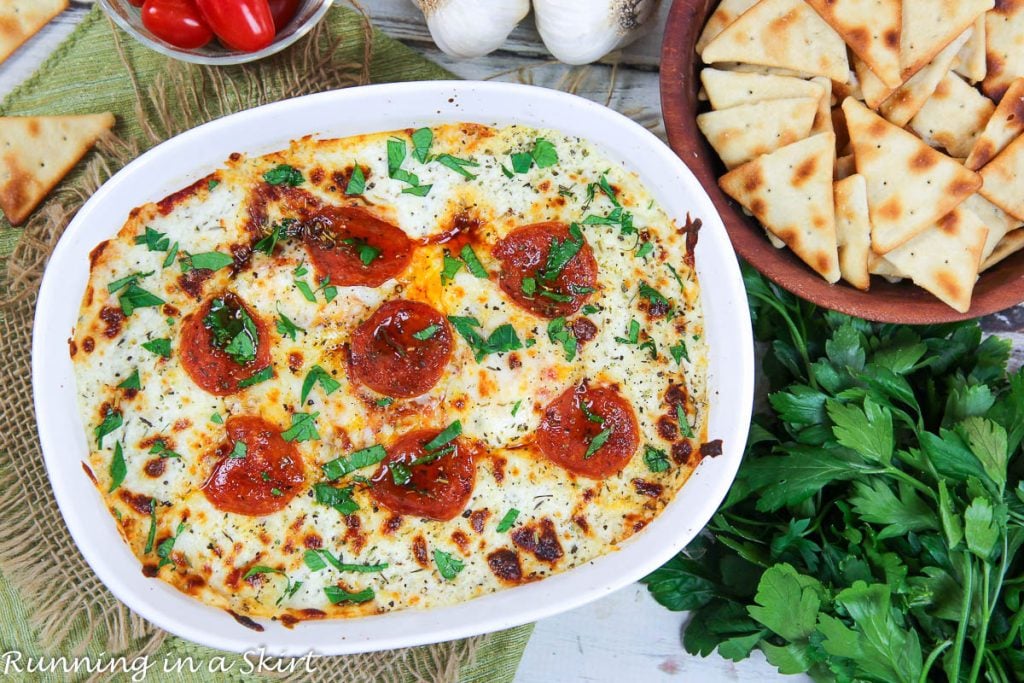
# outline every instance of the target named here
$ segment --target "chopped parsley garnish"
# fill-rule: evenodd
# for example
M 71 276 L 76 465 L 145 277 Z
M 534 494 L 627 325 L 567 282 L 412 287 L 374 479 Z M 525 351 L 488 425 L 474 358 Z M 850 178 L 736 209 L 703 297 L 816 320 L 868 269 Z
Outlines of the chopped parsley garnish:
M 334 300 L 337 296 L 338 291 L 336 286 L 330 284 L 330 276 L 326 276 L 320 281 L 318 291 L 322 291 L 326 302 L 329 303 Z
M 305 565 L 312 571 L 319 571 L 325 569 L 327 565 L 317 550 L 309 549 L 305 551 L 303 558 Z
M 370 266 L 382 253 L 380 249 L 371 245 L 361 238 L 352 237 L 344 239 L 341 241 L 350 247 L 357 255 L 364 266 Z
M 423 185 L 413 186 L 406 188 L 401 191 L 402 194 L 408 194 L 421 197 L 426 196 L 429 192 L 433 185 Z
M 438 570 L 442 577 L 447 580 L 453 580 L 464 568 L 464 563 L 450 554 L 446 552 L 434 549 L 433 556 Z
M 584 315 L 592 315 L 600 312 L 601 308 L 594 304 L 585 304 L 581 310 Z
M 456 330 L 465 340 L 474 352 L 475 358 L 478 363 L 491 353 L 502 353 L 522 348 L 522 344 L 511 324 L 504 324 L 497 327 L 485 340 L 477 330 L 481 325 L 475 317 L 449 316 L 448 320 Z
M 340 383 L 336 380 L 324 369 L 318 365 L 314 365 L 308 373 L 302 385 L 300 399 L 300 403 L 305 403 L 313 387 L 318 383 L 323 388 L 325 395 L 329 395 L 340 388 Z
M 657 347 L 656 343 L 654 339 L 649 339 L 644 342 L 639 344 L 639 348 L 648 350 L 651 356 L 652 360 L 656 360 L 658 356 L 657 351 Z
M 284 164 L 280 164 L 263 174 L 264 181 L 271 185 L 285 185 L 293 187 L 298 187 L 304 183 L 304 178 L 301 172 L 290 165 Z
M 117 489 L 125 479 L 127 472 L 127 468 L 121 444 L 118 440 L 115 444 L 113 456 L 109 468 L 109 473 L 111 480 L 111 484 L 108 493 Z
M 210 421 L 215 424 L 223 424 L 224 422 L 222 417 L 219 413 L 215 413 L 210 417 Z
M 288 236 L 287 230 L 295 221 L 295 219 L 289 218 L 285 218 L 280 223 L 276 223 L 271 226 L 270 232 L 258 241 L 253 247 L 254 251 L 258 251 L 268 255 L 272 255 L 275 249 L 277 244 Z
M 185 254 L 179 263 L 180 268 L 183 273 L 193 269 L 198 270 L 208 270 L 215 271 L 228 266 L 234 262 L 233 257 L 221 252 L 213 251 L 194 254 Z
M 572 301 L 572 296 L 570 295 L 545 289 L 543 289 L 539 295 L 557 302 L 568 302 Z
M 455 445 L 450 445 L 462 432 L 461 421 L 457 420 L 450 424 L 435 437 L 424 445 L 425 455 L 414 459 L 407 464 L 398 462 L 392 462 L 388 466 L 393 482 L 399 486 L 406 486 L 413 476 L 410 468 L 431 463 L 456 450 Z
M 241 441 L 236 441 L 231 451 L 228 456 L 231 459 L 241 459 L 247 457 L 247 445 Z
M 245 574 L 242 578 L 244 580 L 258 574 L 276 574 L 285 577 L 287 583 L 285 590 L 276 602 L 279 606 L 284 599 L 292 597 L 303 585 L 303 581 L 297 581 L 293 582 L 289 576 L 283 570 L 277 569 L 263 565 L 253 565 Z M 274 495 L 280 495 L 280 491 L 279 493 Z
M 147 246 L 148 251 L 166 251 L 170 245 L 170 241 L 166 234 L 157 231 L 147 226 L 142 235 L 136 236 L 134 244 Z
M 422 341 L 428 340 L 434 336 L 440 328 L 437 324 L 431 324 L 421 330 L 412 334 L 413 338 Z
M 556 148 L 551 142 L 543 138 L 538 138 L 530 152 L 522 152 L 510 154 L 512 169 L 516 174 L 526 174 L 534 164 L 540 169 L 548 168 L 558 163 L 558 157 Z M 511 177 L 510 173 L 506 172 L 507 176 Z
M 392 178 L 411 186 L 402 190 L 403 193 L 424 196 L 430 191 L 431 185 L 421 185 L 418 176 L 401 168 L 407 153 L 406 143 L 402 140 L 397 138 L 390 138 L 387 142 L 388 174 Z
M 359 164 L 355 164 L 344 191 L 346 195 L 353 196 L 360 195 L 365 191 L 366 181 L 364 172 Z
M 297 333 L 301 331 L 305 334 L 306 330 L 298 326 L 289 318 L 278 310 L 278 317 L 276 321 L 276 329 L 278 333 L 285 337 L 287 337 L 294 341 L 297 337 Z
M 468 171 L 466 167 L 475 167 L 480 165 L 476 162 L 466 159 L 459 158 L 449 154 L 442 154 L 437 156 L 434 160 L 444 166 L 454 171 L 469 180 L 474 180 L 477 176 Z
M 349 456 L 336 458 L 322 465 L 322 469 L 326 477 L 330 480 L 336 480 L 354 471 L 379 463 L 387 455 L 384 447 L 380 445 L 374 445 L 352 452 Z
M 624 344 L 637 345 L 639 342 L 640 324 L 635 319 L 631 319 L 626 338 L 619 337 L 615 337 L 615 341 Z
M 376 405 L 380 407 L 385 408 L 389 406 L 394 403 L 394 399 L 390 397 L 383 397 L 375 401 Z
M 617 194 L 611 186 L 607 179 L 606 175 L 602 174 L 598 182 L 591 184 L 589 190 L 590 196 L 593 196 L 596 190 L 599 190 L 605 194 L 615 207 L 620 207 L 621 205 L 617 197 Z
M 443 287 L 453 280 L 455 276 L 463 266 L 463 262 L 458 259 L 451 256 L 446 249 L 443 254 L 443 266 L 441 274 L 441 283 Z
M 580 401 L 579 405 L 582 412 L 588 421 L 597 424 L 604 424 L 604 418 L 601 416 L 593 412 L 590 408 L 584 401 Z
M 525 277 L 521 282 L 521 287 L 524 294 L 528 296 L 532 296 L 536 293 L 537 287 L 537 283 L 535 278 L 531 277 Z
M 117 385 L 117 388 L 128 390 L 141 390 L 141 381 L 138 368 L 135 368 L 130 376 Z
M 177 255 L 179 251 L 180 246 L 178 242 L 174 242 L 170 248 L 162 264 L 162 268 L 167 268 L 171 266 L 174 262 Z
M 424 127 L 414 131 L 411 137 L 413 148 L 412 156 L 421 163 L 426 163 L 429 156 L 429 151 L 433 141 L 433 134 L 430 128 Z
M 314 494 L 316 502 L 333 508 L 343 515 L 353 514 L 360 509 L 357 503 L 351 497 L 354 486 L 350 486 L 343 488 L 337 488 L 325 483 L 318 483 L 314 485 Z
M 243 575 L 242 579 L 244 580 L 258 574 L 278 574 L 285 575 L 285 572 L 281 570 L 262 565 L 254 565 Z
M 583 225 L 610 225 L 619 227 L 621 234 L 626 235 L 635 233 L 632 214 L 626 211 L 621 207 L 617 207 L 606 216 L 589 215 L 583 220 Z
M 424 445 L 425 450 L 429 452 L 438 450 L 447 445 L 462 434 L 462 429 L 461 420 L 456 420 L 451 423 L 435 437 Z
M 574 198 L 573 189 L 574 185 L 567 186 L 559 185 L 557 189 L 559 196 L 570 198 Z
M 676 410 L 677 420 L 679 424 L 679 429 L 682 436 L 689 438 L 694 438 L 694 434 L 681 404 L 676 404 Z
M 210 309 L 202 323 L 211 332 L 213 346 L 223 351 L 238 365 L 245 365 L 255 360 L 259 341 L 258 331 L 255 323 L 243 306 L 222 298 L 216 298 L 211 303 Z
M 522 398 L 516 401 L 511 410 L 511 414 L 514 418 L 518 412 L 520 408 L 522 403 Z
M 274 372 L 272 366 L 268 365 L 249 377 L 238 382 L 238 388 L 246 388 L 268 380 L 273 377 Z
M 388 465 L 388 469 L 395 485 L 400 486 L 406 486 L 412 478 L 412 474 L 409 468 L 401 462 L 394 462 Z
M 186 527 L 185 522 L 183 521 L 179 523 L 174 535 L 166 539 L 159 544 L 157 548 L 157 556 L 161 559 L 158 564 L 158 568 L 173 563 L 171 556 L 176 541 Z
M 279 488 L 273 487 L 275 488 L 271 488 L 271 494 L 274 496 L 278 497 L 283 495 L 283 493 Z
M 301 264 L 292 271 L 295 278 L 293 282 L 305 299 L 312 303 L 316 303 L 316 292 L 322 292 L 325 300 L 329 304 L 337 295 L 337 287 L 330 284 L 330 276 L 325 276 L 319 283 L 319 287 L 314 291 L 306 281 L 297 279 L 304 276 L 310 272 L 303 263 Z
M 100 424 L 94 430 L 94 434 L 97 440 L 97 448 L 102 449 L 102 444 L 103 438 L 122 426 L 123 422 L 123 417 L 121 412 L 115 409 L 108 407 Z
M 120 306 L 125 316 L 131 316 L 135 309 L 148 307 L 159 306 L 165 303 L 161 298 L 143 289 L 132 281 L 119 296 L 119 300 Z
M 654 249 L 654 245 L 650 242 L 642 242 L 636 251 L 635 256 L 642 259 L 645 258 L 652 253 Z
M 109 293 L 113 294 L 124 288 L 137 283 L 139 279 L 152 275 L 156 271 L 142 272 L 137 271 L 109 283 L 107 288 Z
M 513 153 L 511 156 L 511 160 L 512 170 L 517 174 L 525 174 L 530 170 L 533 164 L 533 157 L 528 153 Z
M 159 338 L 143 343 L 141 346 L 145 349 L 155 354 L 164 358 L 169 358 L 171 355 L 171 340 L 168 338 Z
M 465 263 L 469 272 L 479 279 L 488 279 L 488 273 L 478 258 L 471 245 L 468 244 L 463 246 L 460 252 L 460 256 Z
M 667 455 L 664 451 L 655 448 L 649 445 L 645 445 L 643 460 L 649 471 L 655 473 L 663 472 L 668 470 L 670 466 Z
M 293 413 L 291 417 L 292 424 L 290 428 L 281 433 L 281 437 L 286 441 L 294 441 L 299 442 L 319 440 L 320 436 L 316 428 L 315 420 L 319 416 L 319 412 L 311 413 Z
M 514 508 L 510 508 L 502 518 L 497 526 L 496 531 L 499 533 L 504 533 L 510 530 L 514 524 L 520 513 L 520 511 Z
M 324 549 L 314 550 L 310 549 L 305 551 L 303 559 L 307 567 L 314 571 L 319 571 L 326 568 L 328 564 L 341 572 L 376 573 L 388 568 L 389 563 L 371 564 L 351 564 L 342 562 L 328 550 Z
M 147 537 L 147 541 L 144 550 L 144 554 L 148 554 L 153 551 L 156 536 L 157 526 L 156 506 L 158 502 L 154 499 L 150 499 L 150 526 Z
M 167 447 L 165 442 L 161 439 L 157 439 L 153 444 L 149 450 L 149 454 L 155 454 L 162 458 L 181 458 L 182 456 Z
M 207 186 L 209 191 L 211 191 L 217 187 L 220 183 L 220 181 L 216 179 L 210 179 Z
M 549 282 L 555 280 L 572 258 L 576 256 L 583 244 L 583 237 L 579 224 L 571 223 L 569 229 L 569 238 L 563 241 L 553 236 L 544 269 L 540 273 L 541 279 Z
M 670 310 L 671 306 L 670 302 L 665 296 L 642 280 L 639 285 L 639 295 L 650 302 L 652 308 Z
M 685 293 L 685 286 L 683 281 L 681 277 L 677 271 L 670 263 L 665 263 L 666 266 L 670 271 L 672 275 L 677 282 L 681 290 Z
M 376 597 L 373 589 L 369 587 L 361 591 L 353 593 L 344 590 L 337 586 L 325 586 L 324 592 L 328 599 L 333 604 L 338 604 L 343 602 L 362 603 L 370 601 Z
M 584 456 L 584 460 L 591 458 L 608 440 L 612 433 L 612 428 L 608 427 L 593 437 L 589 444 L 586 452 Z
M 563 316 L 551 320 L 547 326 L 547 331 L 549 339 L 554 343 L 559 343 L 562 345 L 567 361 L 572 361 L 576 354 L 578 347 L 578 342 L 573 332 L 566 324 L 566 320 Z
M 680 343 L 669 348 L 670 353 L 677 364 L 681 364 L 682 360 L 690 361 L 686 344 L 682 340 Z

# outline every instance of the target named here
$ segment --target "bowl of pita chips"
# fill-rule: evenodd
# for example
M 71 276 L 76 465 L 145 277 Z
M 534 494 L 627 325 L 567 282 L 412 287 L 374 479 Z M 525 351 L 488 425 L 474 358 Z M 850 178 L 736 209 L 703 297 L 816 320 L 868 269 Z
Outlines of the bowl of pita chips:
M 1024 301 L 1024 47 L 1024 0 L 756 0 L 676 0 L 669 15 L 662 54 L 661 89 L 669 143 L 700 179 L 718 209 L 739 254 L 775 283 L 819 305 L 873 320 L 917 324 L 958 320 L 993 313 Z

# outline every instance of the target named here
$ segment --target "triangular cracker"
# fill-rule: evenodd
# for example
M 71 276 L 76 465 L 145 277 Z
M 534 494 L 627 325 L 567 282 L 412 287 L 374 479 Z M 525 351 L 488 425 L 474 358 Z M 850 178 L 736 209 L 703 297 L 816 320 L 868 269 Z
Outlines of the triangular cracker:
M 969 28 L 937 54 L 932 62 L 909 79 L 886 99 L 879 108 L 880 113 L 897 126 L 904 127 L 920 109 L 936 89 L 942 80 L 950 71 L 957 54 L 973 30 Z
M 806 0 L 810 5 L 830 24 L 859 58 L 890 88 L 897 88 L 902 82 L 899 58 L 899 52 L 902 18 L 900 0 Z
M 707 44 L 745 12 L 758 2 L 758 0 L 722 0 L 707 21 L 695 47 L 698 54 L 702 53 Z
M 836 223 L 836 230 L 839 264 L 842 278 L 857 288 L 865 291 L 869 290 L 870 280 L 868 269 L 868 259 L 870 250 L 870 222 L 868 212 L 866 185 L 863 176 L 854 174 L 834 184 Z
M 894 284 L 903 280 L 906 276 L 895 266 L 884 257 L 877 254 L 871 250 L 868 260 L 868 269 L 870 274 L 881 276 L 889 282 Z
M 978 216 L 989 230 L 986 242 L 982 252 L 982 260 L 987 259 L 1005 235 L 1020 227 L 1021 221 L 1014 218 L 987 200 L 982 195 L 975 193 L 963 201 L 962 206 Z
M 907 79 L 933 60 L 937 54 L 975 22 L 976 18 L 994 6 L 994 0 L 903 0 L 903 8 L 900 59 L 903 78 Z
M 861 97 L 855 99 L 862 99 L 872 109 L 877 110 L 884 100 L 890 96 L 894 90 L 885 85 L 864 62 L 854 55 L 852 64 L 860 86 Z
M 835 153 L 834 134 L 820 134 L 795 143 L 758 158 L 722 176 L 718 182 L 723 190 L 752 212 L 765 227 L 784 241 L 799 257 L 830 282 L 836 282 L 840 276 L 836 236 L 832 178 Z
M 1015 218 L 1024 221 L 1024 163 L 1024 135 L 1020 135 L 988 164 L 979 171 L 985 182 L 979 192 L 988 200 Z
M 986 15 L 986 56 L 988 71 L 982 84 L 983 92 L 998 103 L 1013 80 L 1024 75 L 1024 3 L 1019 0 L 1000 0 L 997 7 Z
M 822 86 L 818 83 L 792 77 L 758 73 L 727 71 L 711 68 L 704 68 L 701 73 L 702 83 L 713 108 L 719 110 L 741 105 L 770 100 L 804 97 L 820 98 L 822 94 Z
M 994 266 L 1020 250 L 1024 249 L 1024 229 L 1017 229 L 1004 237 L 988 257 L 982 264 L 981 271 L 984 271 Z
M 1024 78 L 1018 78 L 1011 84 L 980 135 L 965 162 L 968 169 L 977 170 L 985 165 L 1004 149 L 1007 145 L 1024 132 Z
M 981 177 L 963 167 L 956 161 L 936 151 L 912 134 L 890 123 L 849 97 L 842 105 L 854 150 L 857 172 L 866 178 L 872 229 L 872 245 L 875 252 L 885 254 L 911 239 L 932 224 L 980 187 Z
M 823 92 L 818 102 L 818 106 L 811 129 L 811 134 L 828 133 L 835 133 L 832 121 L 832 80 L 819 76 L 811 80 L 822 88 Z
M 988 230 L 981 220 L 970 211 L 958 206 L 928 229 L 899 248 L 887 254 L 885 258 L 900 272 L 959 312 L 964 314 L 969 310 L 974 286 L 980 269 L 982 251 Z
M 975 20 L 971 36 L 958 53 L 958 62 L 954 67 L 955 71 L 969 80 L 973 83 L 977 83 L 983 80 L 987 73 L 986 46 L 986 22 L 984 13 Z
M 944 149 L 950 156 L 957 158 L 967 157 L 995 109 L 995 105 L 987 98 L 954 73 L 949 72 L 910 123 L 910 128 L 932 147 Z
M 54 17 L 68 7 L 68 0 L 7 0 L 0 3 L 0 63 L 4 60 L 27 40 L 36 33 Z
M 771 100 L 702 114 L 697 117 L 697 125 L 728 168 L 732 168 L 808 136 L 819 102 L 813 98 L 788 98 L 790 99 Z
M 835 174 L 836 180 L 841 180 L 850 177 L 856 173 L 855 162 L 853 154 L 837 157 L 836 170 Z
M 704 62 L 709 64 L 735 61 L 759 65 L 784 68 L 828 77 L 844 83 L 848 77 L 849 68 L 845 45 L 837 33 L 812 9 L 802 0 L 761 0 L 711 41 L 701 53 Z
M 91 147 L 99 136 L 114 126 L 114 116 L 110 113 L 76 116 L 32 117 L 0 117 L 0 205 L 11 224 L 18 225 L 26 218 L 42 199 L 67 173 Z

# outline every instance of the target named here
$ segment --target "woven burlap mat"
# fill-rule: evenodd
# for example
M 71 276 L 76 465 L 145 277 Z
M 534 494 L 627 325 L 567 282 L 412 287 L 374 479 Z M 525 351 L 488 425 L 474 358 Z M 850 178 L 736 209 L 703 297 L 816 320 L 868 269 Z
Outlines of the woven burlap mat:
M 23 663 L 36 656 L 148 656 L 153 663 L 145 680 L 212 681 L 209 664 L 221 656 L 228 673 L 218 673 L 215 680 L 259 680 L 267 676 L 250 676 L 242 658 L 199 646 L 158 630 L 115 599 L 87 566 L 66 529 L 51 492 L 37 438 L 31 391 L 30 350 L 37 288 L 48 257 L 71 217 L 102 182 L 145 149 L 184 130 L 230 113 L 280 99 L 365 83 L 452 78 L 451 74 L 376 31 L 357 5 L 355 9 L 335 7 L 311 35 L 279 55 L 252 65 L 224 68 L 199 67 L 169 60 L 139 46 L 95 9 L 37 72 L 0 104 L 0 115 L 62 114 L 113 111 L 119 119 L 114 135 L 105 140 L 68 177 L 21 230 L 0 221 L 0 497 L 0 653 L 21 652 Z M 275 677 L 319 681 L 510 681 L 532 628 L 523 627 L 489 635 L 425 647 L 317 660 L 313 675 L 303 672 Z M 6 671 L 11 680 L 86 680 L 89 674 L 16 674 Z M 194 673 L 162 673 L 163 663 L 188 659 L 200 668 Z M 94 674 L 96 680 L 130 680 L 131 676 Z M 0 657 L 0 677 L 4 677 L 4 660 Z

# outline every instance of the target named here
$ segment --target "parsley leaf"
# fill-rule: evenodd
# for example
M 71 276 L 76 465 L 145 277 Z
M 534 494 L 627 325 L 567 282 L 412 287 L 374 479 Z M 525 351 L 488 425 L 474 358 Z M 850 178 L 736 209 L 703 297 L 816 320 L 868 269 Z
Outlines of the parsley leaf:
M 314 494 L 316 502 L 333 508 L 343 515 L 349 515 L 354 513 L 360 509 L 358 505 L 352 498 L 353 487 L 337 488 L 328 484 L 322 483 L 316 483 L 314 486 Z
M 412 334 L 413 338 L 422 341 L 430 340 L 437 332 L 441 328 L 436 324 L 432 324 Z
M 363 194 L 366 188 L 366 181 L 364 172 L 359 164 L 355 164 L 344 191 L 347 196 L 355 196 Z
M 477 330 L 481 325 L 475 317 L 449 316 L 448 320 L 456 330 L 464 339 L 474 352 L 475 358 L 478 363 L 491 353 L 504 353 L 522 348 L 522 344 L 514 328 L 509 324 L 499 325 L 485 340 Z
M 447 552 L 435 549 L 433 555 L 438 571 L 443 578 L 447 580 L 452 580 L 463 570 L 465 566 L 463 562 Z
M 239 381 L 237 386 L 240 388 L 246 388 L 261 383 L 270 379 L 274 376 L 273 367 L 268 365 L 249 377 Z
M 441 274 L 441 283 L 443 287 L 453 280 L 455 276 L 462 267 L 464 262 L 450 256 L 449 252 L 446 249 L 443 254 L 443 266 Z
M 610 437 L 612 433 L 612 428 L 609 427 L 601 431 L 590 440 L 589 444 L 584 456 L 584 460 L 591 458 L 602 447 L 603 447 Z
M 149 454 L 155 454 L 162 458 L 181 458 L 180 454 L 175 452 L 168 448 L 165 442 L 161 439 L 157 439 L 153 444 L 149 450 Z
M 340 457 L 326 463 L 321 466 L 326 477 L 330 480 L 336 480 L 352 472 L 381 462 L 386 455 L 386 451 L 382 445 L 374 445 L 352 452 L 348 457 Z
M 319 440 L 320 436 L 316 428 L 315 420 L 319 416 L 319 412 L 311 413 L 293 413 L 291 417 L 292 424 L 290 428 L 281 433 L 281 437 L 286 441 L 294 441 L 301 442 L 306 441 Z
M 454 171 L 469 180 L 474 180 L 477 176 L 467 170 L 467 167 L 475 167 L 480 165 L 476 162 L 456 157 L 449 154 L 442 154 L 437 156 L 434 160 L 446 167 Z
M 653 473 L 657 473 L 667 471 L 670 466 L 667 454 L 664 451 L 645 444 L 643 456 L 643 460 L 649 471 Z
M 135 240 L 135 244 L 140 245 L 145 245 L 149 251 L 167 251 L 170 245 L 170 241 L 165 233 L 161 233 L 148 226 L 146 226 L 142 235 L 136 236 Z
M 168 338 L 159 338 L 143 343 L 141 346 L 145 349 L 155 354 L 164 358 L 170 358 L 171 354 L 171 340 Z
M 215 271 L 233 264 L 234 260 L 232 256 L 220 252 L 214 251 L 195 254 L 185 254 L 180 261 L 180 268 L 183 273 L 194 269 Z
M 149 503 L 150 509 L 150 525 L 144 550 L 144 554 L 148 554 L 152 552 L 154 547 L 157 529 L 157 522 L 156 509 L 157 501 L 154 499 L 150 499 Z
M 306 333 L 305 329 L 298 326 L 288 317 L 284 314 L 278 311 L 278 317 L 276 321 L 276 329 L 279 334 L 292 340 L 296 340 L 298 332 Z
M 133 282 L 128 284 L 125 290 L 119 296 L 119 304 L 125 316 L 131 316 L 135 309 L 164 305 L 165 301 L 153 294 L 141 288 Z
M 558 163 L 558 157 L 557 152 L 553 144 L 549 141 L 543 138 L 538 138 L 535 142 L 534 146 L 530 154 L 537 166 L 541 169 L 551 167 Z
M 479 279 L 486 279 L 489 277 L 487 272 L 479 260 L 471 245 L 467 244 L 460 250 L 460 256 L 465 263 L 469 272 Z
M 332 585 L 324 587 L 324 592 L 328 599 L 333 604 L 337 604 L 345 602 L 362 603 L 371 601 L 376 597 L 373 589 L 369 587 L 357 592 L 349 592 L 337 586 Z
M 123 417 L 121 412 L 113 408 L 108 407 L 100 424 L 94 428 L 94 434 L 97 441 L 97 449 L 103 449 L 103 438 L 119 428 L 123 425 Z
M 137 271 L 109 283 L 107 288 L 109 293 L 113 294 L 124 288 L 137 283 L 139 279 L 152 275 L 156 271 L 142 272 Z
M 566 361 L 572 361 L 575 357 L 578 347 L 578 342 L 571 328 L 566 325 L 566 320 L 563 316 L 550 320 L 547 326 L 547 333 L 551 342 L 561 344 L 565 354 Z
M 246 365 L 256 359 L 259 337 L 257 326 L 244 306 L 231 299 L 223 298 L 216 298 L 211 303 L 209 311 L 203 319 L 203 324 L 211 333 L 213 346 L 223 351 L 238 365 Z
M 271 185 L 284 185 L 294 187 L 298 187 L 304 183 L 304 178 L 301 172 L 289 165 L 284 164 L 280 164 L 264 173 L 263 177 L 264 181 Z
M 331 376 L 331 374 L 318 365 L 314 365 L 308 373 L 302 384 L 300 399 L 300 403 L 304 404 L 314 386 L 318 383 L 323 388 L 325 395 L 330 395 L 341 387 L 340 383 Z
M 342 243 L 350 246 L 355 252 L 364 266 L 369 266 L 381 255 L 382 250 L 369 244 L 362 238 L 349 238 L 343 239 Z
M 578 224 L 572 222 L 569 229 L 569 238 L 563 241 L 553 236 L 544 269 L 540 272 L 540 278 L 545 281 L 550 282 L 556 279 L 568 263 L 579 253 L 584 241 L 581 230 Z
M 113 456 L 109 468 L 109 473 L 111 480 L 111 484 L 107 493 L 117 490 L 123 482 L 127 473 L 127 468 L 122 449 L 121 443 L 119 440 L 115 445 Z
M 253 250 L 263 253 L 267 255 L 272 255 L 278 243 L 288 237 L 288 230 L 296 221 L 291 218 L 285 218 L 280 223 L 276 223 L 271 226 L 270 232 L 263 237 L 253 246 Z
M 141 381 L 138 368 L 135 368 L 130 376 L 117 385 L 117 388 L 128 390 L 141 390 Z
M 412 132 L 411 139 L 414 147 L 412 156 L 421 163 L 426 163 L 429 156 L 429 151 L 434 137 L 431 128 L 424 127 Z
M 520 511 L 514 508 L 510 508 L 502 518 L 496 528 L 497 533 L 504 533 L 510 530 L 514 525 L 520 513 Z
M 231 451 L 228 455 L 228 459 L 244 459 L 247 455 L 248 449 L 246 444 L 241 441 L 235 441 Z

